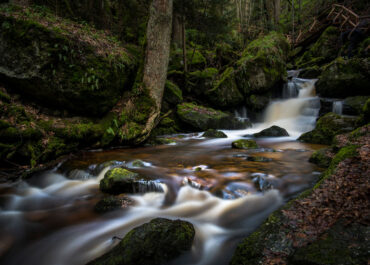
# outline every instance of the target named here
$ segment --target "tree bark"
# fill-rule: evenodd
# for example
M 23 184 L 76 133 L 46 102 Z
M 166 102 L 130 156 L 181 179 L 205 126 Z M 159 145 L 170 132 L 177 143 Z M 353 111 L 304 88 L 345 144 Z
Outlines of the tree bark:
M 131 99 L 125 102 L 125 106 L 123 112 L 123 116 L 126 120 L 124 124 L 121 128 L 121 140 L 132 143 L 139 144 L 146 140 L 149 136 L 152 130 L 158 123 L 160 116 L 161 107 L 165 84 L 167 77 L 167 73 L 170 51 L 172 25 L 173 11 L 173 0 L 153 0 L 150 9 L 149 20 L 147 25 L 145 58 L 142 70 L 138 74 L 136 83 L 131 94 Z

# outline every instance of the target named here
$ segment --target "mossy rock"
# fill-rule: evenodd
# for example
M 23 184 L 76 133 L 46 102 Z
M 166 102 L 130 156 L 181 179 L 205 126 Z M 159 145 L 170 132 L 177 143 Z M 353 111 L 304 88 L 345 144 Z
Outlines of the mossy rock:
M 202 136 L 208 138 L 227 138 L 227 135 L 221 131 L 219 131 L 214 129 L 210 129 L 206 131 Z
M 252 94 L 254 95 L 249 96 L 246 101 L 246 107 L 250 110 L 259 112 L 265 109 L 270 101 L 270 97 L 265 95 L 258 95 Z
M 198 70 L 189 73 L 188 78 L 187 87 L 188 85 L 188 90 L 190 90 L 192 94 L 196 95 L 198 97 L 205 97 L 206 91 L 212 89 L 215 80 L 218 74 L 219 70 L 215 68 L 204 68 L 206 69 Z
M 322 70 L 318 65 L 314 65 L 303 69 L 302 70 L 299 74 L 299 77 L 302 78 L 312 79 L 317 78 L 321 75 L 322 71 Z
M 195 235 L 195 230 L 192 224 L 188 222 L 179 220 L 170 220 L 162 218 L 156 218 L 149 222 L 135 228 L 128 233 L 119 244 L 106 254 L 87 264 L 90 265 L 96 265 L 100 264 L 119 265 L 123 264 L 130 265 L 145 265 L 150 264 L 157 265 L 164 264 L 170 261 L 184 253 L 190 251 L 192 246 Z
M 319 78 L 319 80 L 316 84 L 316 90 L 319 95 L 323 97 L 342 98 L 350 97 L 352 96 L 369 95 L 370 71 L 370 61 L 367 57 L 366 59 L 354 58 L 347 60 L 342 58 L 338 58 L 323 68 L 323 71 Z
M 122 47 L 115 49 L 108 49 L 101 53 L 95 45 L 100 42 L 86 41 L 81 37 L 87 34 L 80 29 L 75 34 L 62 27 L 52 26 L 45 26 L 43 20 L 50 19 L 58 20 L 60 25 L 67 25 L 72 22 L 66 22 L 49 14 L 43 17 L 38 11 L 30 8 L 29 16 L 19 15 L 16 10 L 4 12 L 0 12 L 0 23 L 1 27 L 0 40 L 0 53 L 7 56 L 0 56 L 0 77 L 10 88 L 24 97 L 28 97 L 42 105 L 52 108 L 62 108 L 72 113 L 90 116 L 101 116 L 112 108 L 122 95 L 123 91 L 131 88 L 133 81 L 138 59 L 131 55 Z M 107 38 L 103 41 L 117 48 L 115 43 Z M 79 28 L 79 25 L 74 25 L 74 30 Z M 56 25 L 54 22 L 48 25 Z
M 208 129 L 238 129 L 245 128 L 248 126 L 246 123 L 239 121 L 234 117 L 230 114 L 225 113 L 221 111 L 196 105 L 192 103 L 184 103 L 177 106 L 177 114 L 180 120 L 186 124 L 191 128 L 196 130 L 205 131 Z
M 258 148 L 258 146 L 256 142 L 253 140 L 242 139 L 232 142 L 232 147 L 238 149 L 254 149 Z
M 105 174 L 103 179 L 100 182 L 100 190 L 103 192 L 116 195 L 116 194 L 127 193 L 132 193 L 136 191 L 135 187 L 135 183 L 140 179 L 140 174 L 132 172 L 122 168 L 115 168 L 110 170 Z
M 254 137 L 284 137 L 289 136 L 289 134 L 285 129 L 275 125 L 269 128 L 265 129 L 258 133 L 256 133 L 255 132 Z
M 182 102 L 183 100 L 182 92 L 180 88 L 174 83 L 168 80 L 167 79 L 165 86 L 163 100 L 171 105 L 176 105 Z
M 238 89 L 235 79 L 233 67 L 229 67 L 218 77 L 217 77 L 215 82 L 214 87 L 206 92 L 207 101 L 211 102 L 213 106 L 216 106 L 220 108 L 232 108 L 239 105 L 243 102 L 243 96 Z
M 285 37 L 281 34 L 274 32 L 271 33 L 261 38 L 255 40 L 250 43 L 243 52 L 242 57 L 237 61 L 235 69 L 235 79 L 240 92 L 245 95 L 260 94 L 271 91 L 280 81 L 286 79 L 286 59 L 288 55 L 289 45 Z
M 352 131 L 355 126 L 356 118 L 345 117 L 332 113 L 328 113 L 319 119 L 316 125 L 315 129 L 300 136 L 298 140 L 305 142 L 311 143 L 322 144 L 330 145 L 332 143 L 334 136 L 340 134 Z
M 370 96 L 356 96 L 354 97 L 349 97 L 344 100 L 343 105 L 343 114 L 350 115 L 360 115 L 362 112 L 363 108 L 365 105 L 368 99 L 370 99 Z
M 338 53 L 338 40 L 340 36 L 340 32 L 337 27 L 329 26 L 323 33 L 317 41 L 311 46 L 309 50 L 304 53 L 301 57 L 296 60 L 296 64 L 298 68 L 304 68 L 308 66 L 310 67 L 324 64 L 333 60 L 337 57 Z
M 330 163 L 331 163 L 332 157 L 329 156 L 327 152 L 331 150 L 331 148 L 323 148 L 314 152 L 309 159 L 309 162 L 316 164 L 321 167 L 329 167 Z
M 113 211 L 121 209 L 125 209 L 134 204 L 134 200 L 131 199 L 127 197 L 122 197 L 110 196 L 104 198 L 97 202 L 97 203 L 94 207 L 94 211 L 97 213 L 102 214 Z

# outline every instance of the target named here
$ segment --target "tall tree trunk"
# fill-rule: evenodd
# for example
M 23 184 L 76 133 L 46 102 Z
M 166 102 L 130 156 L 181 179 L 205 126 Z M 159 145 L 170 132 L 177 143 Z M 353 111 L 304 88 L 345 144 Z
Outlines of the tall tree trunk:
M 150 9 L 150 13 L 147 28 L 147 38 L 144 64 L 142 70 L 138 74 L 137 80 L 132 92 L 132 98 L 126 102 L 122 114 L 122 118 L 125 122 L 121 129 L 121 135 L 122 141 L 132 142 L 138 144 L 146 140 L 149 136 L 152 130 L 157 124 L 159 120 L 162 101 L 167 74 L 169 59 L 171 38 L 173 10 L 173 0 L 153 0 Z
M 185 22 L 185 18 L 183 15 L 182 22 L 182 41 L 183 57 L 184 73 L 186 74 L 188 70 L 187 63 L 186 45 L 186 37 Z
M 281 10 L 281 0 L 275 0 L 274 3 L 274 7 L 275 15 L 274 13 L 275 25 L 277 26 L 279 25 Z

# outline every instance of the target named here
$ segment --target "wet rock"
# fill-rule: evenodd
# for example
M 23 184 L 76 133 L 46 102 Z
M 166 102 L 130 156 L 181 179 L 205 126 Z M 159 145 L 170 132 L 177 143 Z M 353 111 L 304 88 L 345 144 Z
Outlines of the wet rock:
M 316 125 L 315 129 L 300 136 L 298 140 L 300 140 L 304 142 L 330 145 L 332 142 L 335 135 L 352 131 L 354 129 L 356 118 L 345 117 L 332 113 L 328 113 L 319 119 Z
M 268 175 L 260 173 L 254 173 L 256 174 L 252 174 L 253 179 L 252 180 L 257 190 L 263 192 L 274 188 L 274 182 L 272 178 Z
M 206 131 L 203 135 L 203 137 L 212 138 L 227 138 L 227 135 L 221 131 L 219 131 L 214 129 L 210 129 Z
M 100 189 L 102 192 L 115 195 L 123 193 L 143 193 L 152 191 L 156 191 L 163 192 L 162 187 L 156 182 L 151 180 L 147 180 L 138 174 L 122 168 L 115 168 L 108 171 L 104 176 L 100 183 Z
M 309 162 L 316 164 L 321 167 L 327 167 L 329 166 L 332 159 L 333 155 L 331 151 L 331 148 L 322 148 L 324 149 L 320 149 L 314 152 L 309 159 Z
M 137 159 L 139 160 L 135 160 L 132 162 L 132 166 L 137 168 L 141 168 L 145 167 L 144 161 Z
M 75 169 L 69 172 L 67 177 L 70 179 L 75 180 L 87 180 L 93 178 L 95 178 L 95 176 L 83 170 Z
M 109 196 L 98 201 L 94 208 L 94 211 L 100 214 L 120 209 L 124 209 L 134 205 L 135 201 L 128 197 L 123 197 Z
M 320 75 L 322 71 L 322 70 L 319 66 L 315 65 L 314 66 L 308 67 L 302 70 L 299 75 L 300 78 L 313 79 L 318 78 Z
M 230 114 L 225 113 L 221 111 L 208 108 L 190 103 L 184 103 L 177 106 L 177 114 L 182 122 L 186 124 L 191 128 L 196 130 L 205 131 L 208 129 L 240 129 L 245 128 L 252 125 L 245 121 L 240 121 Z
M 254 134 L 254 137 L 280 137 L 289 136 L 288 132 L 283 128 L 274 125 L 274 126 L 271 127 L 263 130 L 261 132 Z
M 261 111 L 266 108 L 269 102 L 270 102 L 270 97 L 268 96 L 260 95 L 256 95 L 252 94 L 254 95 L 249 96 L 246 101 L 246 105 L 248 109 L 249 110 L 257 112 Z
M 113 265 L 125 264 L 128 265 L 146 265 L 148 264 L 157 265 L 166 263 L 173 259 L 190 250 L 192 246 L 195 234 L 195 230 L 192 224 L 188 222 L 179 220 L 170 220 L 162 218 L 156 218 L 151 221 L 133 229 L 128 233 L 118 245 L 109 252 L 93 261 L 88 263 L 88 265 L 108 264 Z
M 251 194 L 255 192 L 255 191 L 254 187 L 247 183 L 240 182 L 232 182 L 227 185 L 224 189 L 213 192 L 214 195 L 223 199 L 230 200 L 239 198 L 244 197 Z
M 242 139 L 232 142 L 232 147 L 238 149 L 254 149 L 258 148 L 258 146 L 256 142 L 253 140 Z
M 316 84 L 316 91 L 321 97 L 342 98 L 354 96 L 364 95 L 368 95 L 368 89 L 370 81 L 370 61 L 367 57 L 367 59 L 352 58 L 354 59 L 345 60 L 342 58 L 338 58 L 327 66 L 325 66 L 324 70 Z
M 369 96 L 356 96 L 354 97 L 349 97 L 344 100 L 343 105 L 343 114 L 348 115 L 360 115 L 364 106 L 369 98 L 370 98 Z
M 273 160 L 270 158 L 268 158 L 260 156 L 249 156 L 245 159 L 248 161 L 255 162 L 270 162 Z

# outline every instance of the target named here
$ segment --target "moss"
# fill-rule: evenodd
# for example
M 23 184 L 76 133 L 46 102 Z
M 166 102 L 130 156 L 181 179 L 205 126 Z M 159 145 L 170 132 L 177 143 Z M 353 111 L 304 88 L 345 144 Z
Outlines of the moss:
M 268 103 L 269 103 L 270 99 L 268 96 L 262 95 L 255 95 L 253 94 L 247 98 L 246 103 L 247 108 L 253 111 L 260 111 L 267 107 Z
M 183 100 L 182 92 L 180 88 L 175 84 L 172 82 L 168 80 L 167 79 L 165 86 L 163 100 L 170 104 L 175 105 L 176 105 L 182 102 Z
M 258 147 L 257 143 L 253 140 L 250 140 L 242 139 L 240 140 L 239 140 L 232 142 L 232 147 L 238 149 L 254 149 L 258 148 Z
M 347 117 L 343 117 L 333 113 L 328 113 L 319 119 L 314 130 L 306 133 L 300 136 L 298 140 L 305 142 L 330 145 L 332 143 L 334 136 L 343 133 L 352 131 L 354 128 L 355 122 L 354 118 Z
M 132 192 L 133 188 L 134 190 L 133 183 L 139 176 L 139 174 L 132 172 L 122 168 L 115 168 L 108 171 L 100 182 L 100 187 L 101 191 L 106 193 L 113 194 L 118 194 L 128 192 Z
M 211 89 L 206 92 L 206 97 L 207 95 L 209 101 L 215 106 L 222 108 L 229 108 L 237 106 L 242 103 L 243 99 L 243 95 L 239 91 L 235 81 L 234 70 L 232 67 L 228 67 L 219 77 L 217 77 L 214 85 L 212 89 Z
M 328 148 L 322 148 L 324 149 L 320 149 L 314 152 L 309 159 L 309 162 L 316 164 L 321 167 L 329 167 L 332 158 L 326 153 L 331 150 Z
M 202 135 L 203 137 L 212 138 L 227 138 L 227 135 L 221 131 L 218 131 L 214 129 L 210 129 L 208 130 Z
M 2 91 L 0 91 L 0 100 L 4 102 L 8 102 L 6 103 L 10 102 L 10 96 L 4 92 Z

